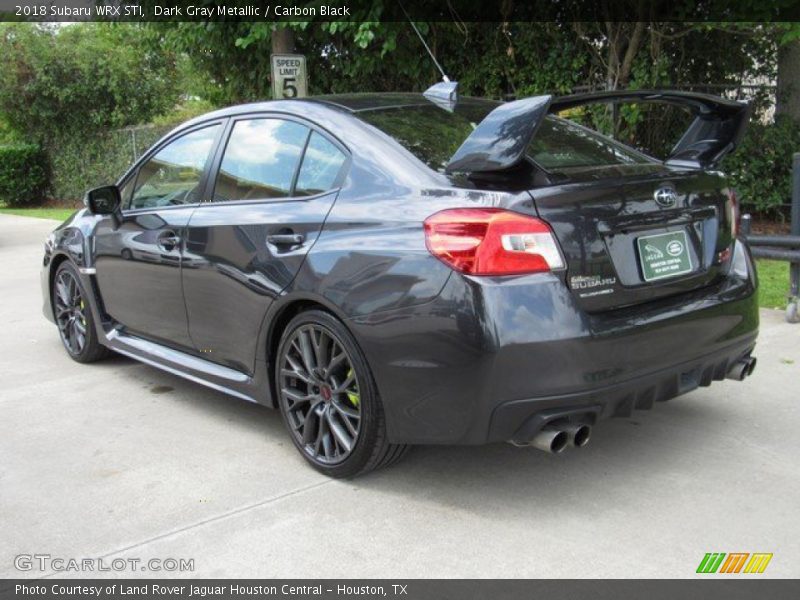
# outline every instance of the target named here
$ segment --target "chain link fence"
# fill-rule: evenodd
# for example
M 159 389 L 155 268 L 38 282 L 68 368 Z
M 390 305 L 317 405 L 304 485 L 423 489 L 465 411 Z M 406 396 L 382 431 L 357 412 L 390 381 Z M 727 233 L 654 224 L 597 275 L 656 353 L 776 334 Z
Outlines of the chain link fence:
M 153 124 L 125 128 L 98 134 L 88 140 L 78 140 L 74 138 L 51 138 L 44 143 L 50 162 L 51 176 L 50 180 L 51 196 L 57 200 L 74 201 L 81 199 L 87 189 L 114 182 L 151 146 L 174 126 Z

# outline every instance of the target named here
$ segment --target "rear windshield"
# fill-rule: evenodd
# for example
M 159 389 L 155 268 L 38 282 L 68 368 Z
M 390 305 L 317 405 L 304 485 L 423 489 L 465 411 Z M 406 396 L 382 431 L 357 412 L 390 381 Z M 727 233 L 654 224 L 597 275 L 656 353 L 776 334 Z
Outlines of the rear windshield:
M 614 166 L 649 162 L 645 156 L 626 146 L 591 130 L 566 120 L 551 115 L 545 118 L 530 144 L 527 155 L 547 171 L 565 171 L 570 168 L 587 167 Z
M 454 112 L 449 112 L 432 104 L 359 112 L 358 117 L 376 127 L 393 138 L 431 168 L 442 172 L 450 158 L 485 116 L 499 104 L 488 101 L 470 99 L 461 101 Z M 567 172 L 572 168 L 599 167 L 643 163 L 650 161 L 647 157 L 626 146 L 589 129 L 558 117 L 548 116 L 543 122 L 530 145 L 527 153 L 530 158 L 545 170 L 553 172 Z

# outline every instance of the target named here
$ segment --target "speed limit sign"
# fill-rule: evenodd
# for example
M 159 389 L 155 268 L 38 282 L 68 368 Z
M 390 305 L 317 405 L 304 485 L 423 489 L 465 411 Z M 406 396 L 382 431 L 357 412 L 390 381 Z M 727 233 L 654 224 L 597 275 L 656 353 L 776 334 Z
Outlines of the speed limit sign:
M 292 54 L 272 54 L 271 59 L 271 67 L 273 99 L 281 99 L 302 98 L 307 96 L 307 82 L 306 59 L 304 55 Z

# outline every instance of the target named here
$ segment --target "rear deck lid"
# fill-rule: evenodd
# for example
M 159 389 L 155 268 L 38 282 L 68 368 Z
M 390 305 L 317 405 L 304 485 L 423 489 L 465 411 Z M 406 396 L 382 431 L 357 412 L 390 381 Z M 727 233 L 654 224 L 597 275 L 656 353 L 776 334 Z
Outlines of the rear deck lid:
M 546 188 L 531 191 L 537 215 L 550 224 L 561 246 L 567 265 L 567 284 L 581 307 L 590 312 L 621 308 L 691 291 L 709 285 L 724 275 L 728 267 L 728 251 L 732 243 L 730 201 L 724 178 L 718 175 L 695 170 L 681 170 L 655 165 L 622 167 L 630 171 L 626 177 L 615 177 Z M 525 206 L 510 207 L 524 212 Z

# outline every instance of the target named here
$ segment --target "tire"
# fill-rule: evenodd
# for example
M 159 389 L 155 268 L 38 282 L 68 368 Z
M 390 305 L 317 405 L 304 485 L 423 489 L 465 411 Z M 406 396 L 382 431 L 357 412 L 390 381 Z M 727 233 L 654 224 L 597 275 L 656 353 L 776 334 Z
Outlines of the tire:
M 796 323 L 800 322 L 800 315 L 798 311 L 798 302 L 799 301 L 795 300 L 788 303 L 786 309 L 785 318 L 788 323 Z
M 409 446 L 390 443 L 387 438 L 384 410 L 371 372 L 362 352 L 353 336 L 342 323 L 330 314 L 320 310 L 309 310 L 294 317 L 284 331 L 279 344 L 275 365 L 276 399 L 291 439 L 306 461 L 319 471 L 333 478 L 351 478 L 394 463 L 407 452 Z
M 69 356 L 74 360 L 81 363 L 92 363 L 107 357 L 110 353 L 109 349 L 99 343 L 93 315 L 87 301 L 87 295 L 76 269 L 69 261 L 64 261 L 58 266 L 51 290 L 51 302 L 61 341 Z

